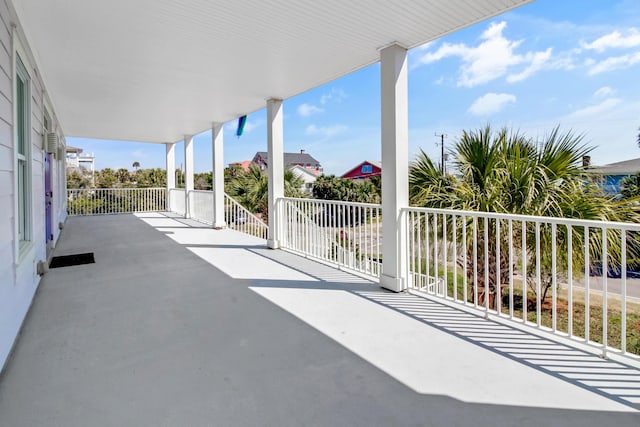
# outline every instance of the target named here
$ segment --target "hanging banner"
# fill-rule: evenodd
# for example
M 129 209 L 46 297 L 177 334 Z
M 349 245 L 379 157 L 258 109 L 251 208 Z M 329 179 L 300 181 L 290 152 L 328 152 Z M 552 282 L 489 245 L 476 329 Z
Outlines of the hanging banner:
M 236 133 L 236 136 L 239 137 L 243 134 L 245 125 L 246 123 L 247 115 L 240 117 L 238 121 L 238 125 Z

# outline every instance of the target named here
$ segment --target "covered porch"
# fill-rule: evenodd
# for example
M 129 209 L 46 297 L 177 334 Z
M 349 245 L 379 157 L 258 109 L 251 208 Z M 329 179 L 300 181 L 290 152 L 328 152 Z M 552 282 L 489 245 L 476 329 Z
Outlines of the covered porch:
M 69 218 L 54 255 L 94 252 L 96 263 L 53 269 L 44 276 L 16 348 L 0 381 L 0 425 L 517 425 L 637 425 L 640 394 L 640 370 L 626 363 L 602 359 L 591 349 L 483 317 L 441 300 L 385 291 L 371 281 L 285 251 L 268 250 L 265 240 L 230 230 L 217 230 L 167 212 Z

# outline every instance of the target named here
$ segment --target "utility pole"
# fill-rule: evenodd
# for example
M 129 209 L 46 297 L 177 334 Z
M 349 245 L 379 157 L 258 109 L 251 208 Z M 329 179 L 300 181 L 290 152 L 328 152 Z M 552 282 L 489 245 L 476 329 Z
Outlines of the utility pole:
M 441 150 L 441 173 L 444 175 L 446 173 L 445 158 L 444 139 L 448 136 L 444 133 L 440 134 L 435 133 L 434 135 L 437 137 L 440 137 L 441 141 L 440 140 Z

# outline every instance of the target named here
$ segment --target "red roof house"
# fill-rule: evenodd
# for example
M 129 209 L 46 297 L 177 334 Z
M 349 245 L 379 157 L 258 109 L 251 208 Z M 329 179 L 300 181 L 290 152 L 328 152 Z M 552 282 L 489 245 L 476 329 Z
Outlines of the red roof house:
M 381 163 L 374 161 L 364 161 L 341 176 L 341 178 L 356 180 L 366 179 L 377 176 L 381 176 Z

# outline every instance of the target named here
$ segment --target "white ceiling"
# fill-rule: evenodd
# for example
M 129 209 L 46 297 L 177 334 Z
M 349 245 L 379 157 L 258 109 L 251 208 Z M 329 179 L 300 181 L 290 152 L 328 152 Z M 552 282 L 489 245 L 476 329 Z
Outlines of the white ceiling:
M 155 142 L 180 141 L 185 134 L 195 134 L 210 128 L 213 121 L 225 122 L 262 108 L 269 97 L 286 99 L 378 61 L 380 48 L 395 41 L 409 49 L 532 0 L 266 0 L 258 1 L 184 0 L 13 0 L 19 17 L 62 126 L 68 136 Z

